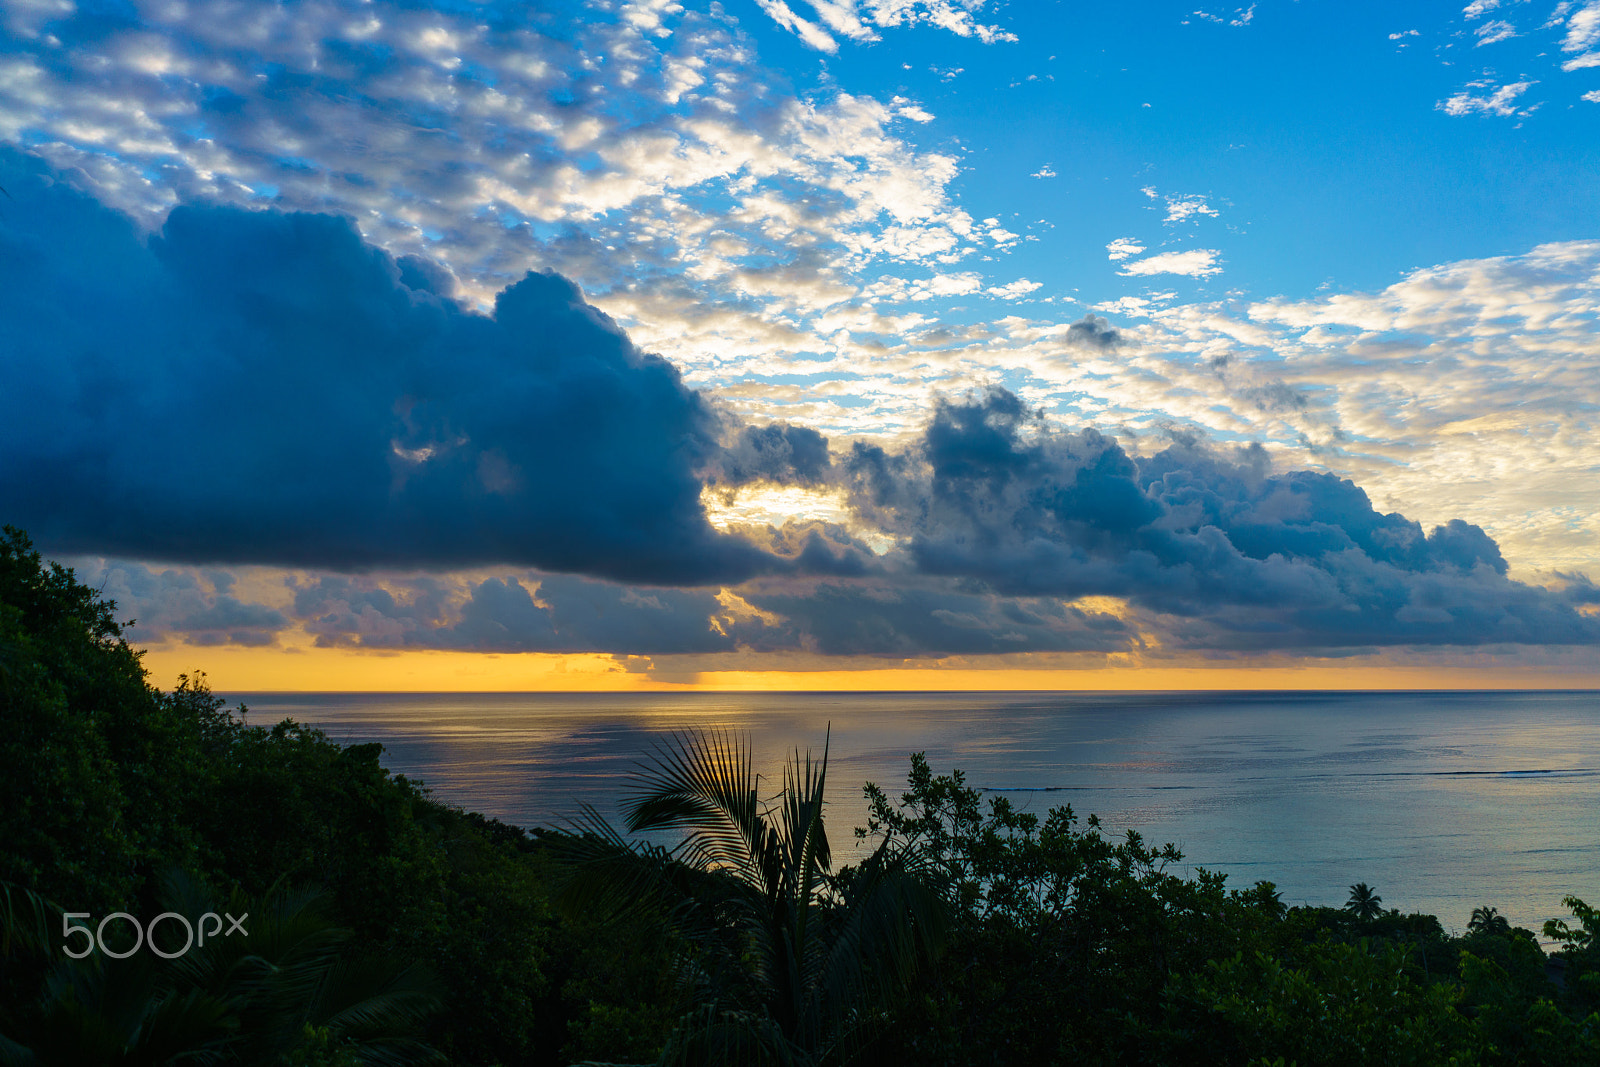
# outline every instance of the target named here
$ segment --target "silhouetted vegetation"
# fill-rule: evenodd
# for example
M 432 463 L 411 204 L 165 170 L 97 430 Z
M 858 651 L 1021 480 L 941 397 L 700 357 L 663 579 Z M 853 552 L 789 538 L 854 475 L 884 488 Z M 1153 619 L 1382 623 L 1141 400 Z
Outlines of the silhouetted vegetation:
M 959 771 L 939 775 L 917 754 L 898 800 L 870 785 L 865 861 L 834 870 L 821 805 L 828 761 L 796 757 L 776 799 L 758 797 L 744 741 L 691 733 L 632 784 L 625 831 L 678 834 L 675 848 L 633 840 L 596 818 L 579 832 L 522 829 L 439 804 L 418 784 L 384 770 L 378 745 L 340 745 L 300 723 L 254 724 L 190 676 L 169 693 L 153 688 L 106 602 L 7 529 L 0 559 L 0 1064 L 503 1064 L 615 1063 L 888 1064 L 1567 1064 L 1600 1063 L 1600 912 L 1575 896 L 1562 901 L 1573 920 L 1544 926 L 1553 954 L 1486 903 L 1454 937 L 1433 917 L 1385 909 L 1376 888 L 1356 882 L 1345 908 L 1287 908 L 1271 882 L 1230 889 L 1217 873 L 1180 874 L 1178 851 L 1106 831 L 1065 806 L 1038 817 L 968 787 Z M 207 916 L 246 917 L 239 932 L 187 947 L 178 917 Z M 101 930 L 100 946 L 73 959 L 106 915 L 128 913 Z
M 835 1062 L 871 1042 L 883 1002 L 932 956 L 943 930 L 945 908 L 925 870 L 921 851 L 887 839 L 865 862 L 835 877 L 822 816 L 827 761 L 796 755 L 786 768 L 783 790 L 771 805 L 762 804 L 748 748 L 736 738 L 693 732 L 661 751 L 626 807 L 628 831 L 679 830 L 683 839 L 675 849 L 629 842 L 592 812 L 588 832 L 553 835 L 549 840 L 568 869 L 561 895 L 569 905 L 653 916 L 676 936 L 684 949 L 676 967 L 686 1000 L 696 1008 L 676 1025 L 661 1060 L 673 1063 L 770 1062 L 792 1064 Z

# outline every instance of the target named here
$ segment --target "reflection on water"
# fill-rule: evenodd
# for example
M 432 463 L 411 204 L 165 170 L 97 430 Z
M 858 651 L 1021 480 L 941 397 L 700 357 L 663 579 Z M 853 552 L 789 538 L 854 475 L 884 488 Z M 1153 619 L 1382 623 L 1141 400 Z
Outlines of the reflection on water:
M 1018 808 L 1040 812 L 1068 803 L 1080 814 L 1098 813 L 1112 831 L 1136 829 L 1153 843 L 1175 842 L 1191 864 L 1225 872 L 1235 887 L 1270 878 L 1290 902 L 1342 903 L 1352 882 L 1365 881 L 1379 890 L 1386 905 L 1431 912 L 1459 930 L 1474 907 L 1491 903 L 1518 924 L 1538 927 L 1569 893 L 1600 904 L 1600 693 L 1478 693 L 836 694 L 311 694 L 243 696 L 257 724 L 288 716 L 321 726 L 336 740 L 383 742 L 390 769 L 424 780 L 440 799 L 520 825 L 561 824 L 586 803 L 614 816 L 633 767 L 674 731 L 696 727 L 735 729 L 753 738 L 757 768 L 776 793 L 784 756 L 794 748 L 820 750 L 830 728 L 829 797 L 836 856 L 849 859 L 849 827 L 864 824 L 861 783 L 874 780 L 895 796 L 913 751 L 925 751 L 936 774 L 961 767 L 970 785 L 1005 794 Z

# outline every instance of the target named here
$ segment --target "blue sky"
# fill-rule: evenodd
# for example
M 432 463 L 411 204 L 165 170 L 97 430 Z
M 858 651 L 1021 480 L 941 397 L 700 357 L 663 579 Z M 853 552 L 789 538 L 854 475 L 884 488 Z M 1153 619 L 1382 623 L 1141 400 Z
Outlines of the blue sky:
M 1114 299 L 1131 288 L 1102 250 L 1120 236 L 1154 249 L 1218 248 L 1223 271 L 1185 293 L 1311 296 L 1325 289 L 1380 289 L 1411 269 L 1453 260 L 1518 253 L 1541 243 L 1594 234 L 1598 112 L 1581 94 L 1600 88 L 1600 68 L 1561 72 L 1568 21 L 1550 25 L 1551 6 L 1512 3 L 1471 18 L 1452 5 L 1279 2 L 1216 11 L 1214 22 L 1185 4 L 1092 5 L 1020 4 L 991 13 L 1016 40 L 991 44 L 931 28 L 881 30 L 875 43 L 839 42 L 837 54 L 819 53 L 772 23 L 753 29 L 763 57 L 791 74 L 797 91 L 817 94 L 834 85 L 881 98 L 908 97 L 935 116 L 911 135 L 919 145 L 960 154 L 963 172 L 951 186 L 974 215 L 997 215 L 1041 239 L 1017 247 L 1008 261 L 1051 294 L 1077 294 L 1091 302 Z M 1478 30 L 1509 18 L 1520 24 L 1517 35 L 1485 45 Z M 1197 200 L 1216 214 L 1191 213 L 1182 223 L 1165 222 L 1170 203 Z M 1528 83 L 1510 102 L 1478 108 L 1505 85 Z
M 27 3 L 4 5 L 0 108 L 13 288 L 48 313 L 10 312 L 12 502 L 28 526 L 110 584 L 155 644 L 721 655 L 723 667 L 885 662 L 1051 666 L 1273 656 L 1490 656 L 1494 663 L 1581 663 L 1594 626 L 1588 577 L 1600 569 L 1600 337 L 1600 1 L 1393 5 L 1276 0 L 1228 8 L 929 0 L 567 3 Z M 213 451 L 187 484 L 126 473 L 164 459 L 91 429 L 96 395 L 127 396 L 125 440 L 165 442 L 170 457 L 207 454 L 196 428 L 169 430 L 174 410 L 235 402 L 259 439 Z M 1276 559 L 1271 610 L 1198 590 Z M 541 588 L 614 620 L 627 604 L 690 623 L 583 625 Z M 1240 512 L 1202 518 L 1173 486 L 1183 477 L 1235 496 Z M 565 336 L 585 360 L 556 373 L 511 353 Z M 898 605 L 870 635 L 839 623 L 863 598 Z M 556 419 L 580 393 L 634 421 Z M 1013 570 L 969 555 L 972 538 L 1013 545 Z M 990 448 L 982 492 L 952 439 Z M 527 271 L 552 271 L 582 289 L 517 287 Z M 1430 545 L 1395 554 L 1391 512 Z M 174 536 L 160 514 L 204 515 L 204 533 Z M 98 513 L 65 504 L 64 484 L 107 502 Z M 640 636 L 684 626 L 699 635 L 687 645 Z M 981 496 L 987 517 L 940 510 Z M 1488 585 L 1439 584 L 1452 566 Z M 1213 530 L 1227 551 L 1198 563 Z M 1371 507 L 1327 487 L 1346 479 Z M 1499 623 L 1468 607 L 1501 604 Z

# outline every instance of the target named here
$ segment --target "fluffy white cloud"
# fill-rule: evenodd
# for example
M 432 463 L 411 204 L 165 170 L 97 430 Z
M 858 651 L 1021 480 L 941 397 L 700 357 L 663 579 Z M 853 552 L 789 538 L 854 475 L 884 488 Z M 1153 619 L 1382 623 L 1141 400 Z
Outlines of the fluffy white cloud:
M 1222 268 L 1218 263 L 1219 251 L 1210 249 L 1193 249 L 1189 250 L 1160 253 L 1145 258 L 1125 262 L 1119 273 L 1128 276 L 1147 276 L 1159 274 L 1170 274 L 1194 277 L 1206 277 L 1219 273 Z
M 1041 288 L 1043 283 L 1033 282 L 1026 278 L 1020 278 L 1006 285 L 987 288 L 985 292 L 993 296 L 1005 299 L 1018 299 Z
M 1092 424 L 1126 433 L 1139 449 L 1155 448 L 1172 433 L 1263 442 L 1281 465 L 1330 470 L 1368 489 L 1383 511 L 1398 510 L 1428 526 L 1459 517 L 1488 529 L 1518 573 L 1600 572 L 1600 435 L 1589 398 L 1600 396 L 1600 241 L 1546 245 L 1521 255 L 1450 263 L 1413 272 L 1383 291 L 1334 294 L 1312 301 L 1176 303 L 1173 291 L 1127 295 L 1097 305 L 1121 340 L 1114 348 L 1086 344 L 1074 324 L 1018 314 L 968 327 L 928 322 L 905 329 L 878 349 L 853 348 L 850 370 L 818 363 L 816 379 L 802 387 L 728 385 L 721 391 L 747 411 L 787 415 L 839 434 L 897 435 L 915 429 L 932 397 L 998 379 L 1066 425 Z
M 896 115 L 921 123 L 928 123 L 934 119 L 935 115 L 903 97 L 895 96 L 890 102 L 890 106 Z
M 1117 238 L 1106 246 L 1108 258 L 1114 261 L 1121 261 L 1142 253 L 1146 247 L 1134 238 Z
M 1014 249 L 1025 234 L 966 214 L 948 192 L 960 169 L 952 154 L 919 151 L 900 136 L 901 123 L 931 120 L 931 113 L 907 97 L 881 100 L 844 93 L 797 100 L 768 81 L 736 22 L 726 14 L 688 11 L 670 0 L 633 0 L 542 23 L 490 12 L 431 11 L 355 0 L 252 9 L 246 19 L 226 0 L 198 0 L 181 8 L 151 6 L 136 24 L 101 19 L 88 9 L 45 16 L 12 12 L 13 48 L 0 56 L 0 139 L 22 139 L 58 166 L 77 169 L 98 197 L 155 225 L 174 202 L 199 199 L 347 214 L 372 241 L 397 254 L 420 253 L 447 264 L 466 299 L 483 301 L 529 267 L 552 268 L 581 282 L 590 297 L 702 382 L 732 367 L 818 358 L 837 351 L 838 338 L 817 326 L 826 318 L 891 332 L 899 317 L 876 304 L 978 292 L 1006 281 L 953 269 L 969 257 Z M 966 4 L 967 21 L 935 4 L 838 8 L 818 24 L 839 35 L 854 10 L 865 27 L 930 23 L 982 37 Z M 935 275 L 921 282 L 895 282 L 907 265 Z
M 1581 52 L 1600 42 L 1600 0 L 1591 0 L 1573 13 L 1567 21 L 1567 32 L 1562 44 L 1562 50 L 1570 52 Z

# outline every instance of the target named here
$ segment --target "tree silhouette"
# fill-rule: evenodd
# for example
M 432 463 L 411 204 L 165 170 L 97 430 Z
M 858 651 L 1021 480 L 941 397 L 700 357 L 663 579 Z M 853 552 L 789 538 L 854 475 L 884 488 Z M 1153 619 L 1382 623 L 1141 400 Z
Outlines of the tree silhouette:
M 1382 898 L 1365 883 L 1361 882 L 1350 887 L 1350 896 L 1343 909 L 1356 919 L 1363 922 L 1371 921 L 1382 915 Z
M 691 945 L 682 973 L 698 1005 L 681 1022 L 662 1056 L 662 1063 L 717 1062 L 808 1064 L 828 1062 L 857 1046 L 865 1036 L 864 1003 L 903 980 L 930 954 L 944 921 L 941 898 L 920 878 L 917 853 L 882 846 L 847 878 L 834 878 L 822 815 L 828 750 L 819 761 L 796 751 L 785 767 L 783 789 L 774 801 L 763 805 L 746 743 L 722 733 L 691 732 L 676 735 L 637 776 L 640 791 L 624 805 L 628 832 L 681 831 L 684 839 L 673 848 L 627 841 L 590 808 L 579 831 L 549 838 L 572 872 L 562 902 L 624 911 L 655 910 Z
M 1473 909 L 1468 925 L 1469 932 L 1503 934 L 1509 932 L 1510 928 L 1509 921 L 1498 913 L 1497 909 L 1491 906 L 1484 906 Z

